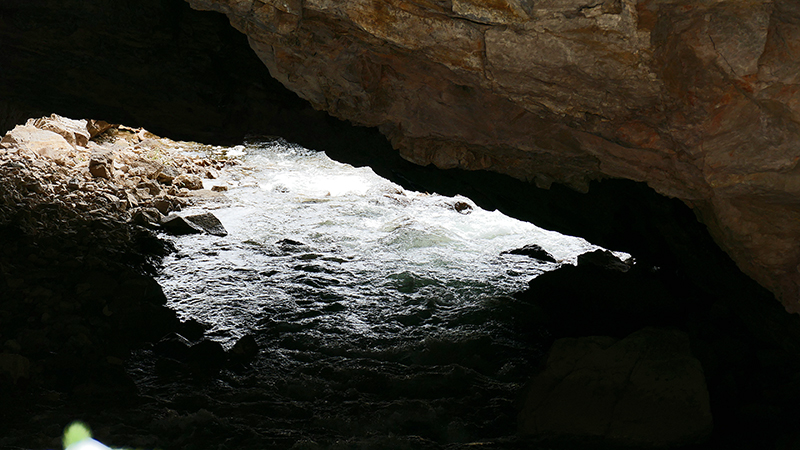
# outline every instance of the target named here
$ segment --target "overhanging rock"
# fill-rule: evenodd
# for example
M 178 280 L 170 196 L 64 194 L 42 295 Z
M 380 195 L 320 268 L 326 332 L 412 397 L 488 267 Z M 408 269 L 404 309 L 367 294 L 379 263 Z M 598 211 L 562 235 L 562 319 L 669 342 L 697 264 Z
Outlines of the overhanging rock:
M 592 179 L 621 178 L 644 182 L 663 195 L 678 198 L 694 209 L 716 241 L 746 273 L 773 292 L 790 312 L 800 312 L 800 169 L 800 6 L 794 1 L 718 2 L 608 0 L 600 2 L 577 0 L 477 2 L 470 0 L 404 2 L 399 0 L 187 0 L 194 8 L 224 12 L 277 79 L 318 108 L 358 124 L 379 127 L 405 159 L 421 165 L 500 172 L 547 188 L 555 182 L 586 192 Z

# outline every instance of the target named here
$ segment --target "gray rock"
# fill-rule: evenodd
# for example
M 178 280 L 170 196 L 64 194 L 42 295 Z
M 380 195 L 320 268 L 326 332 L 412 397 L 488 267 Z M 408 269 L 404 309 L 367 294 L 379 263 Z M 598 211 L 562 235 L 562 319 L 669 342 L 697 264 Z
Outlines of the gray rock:
M 703 369 L 690 352 L 688 335 L 680 331 L 645 328 L 621 340 L 608 337 L 565 338 L 556 341 L 550 351 L 544 370 L 532 380 L 518 423 L 520 433 L 548 441 L 567 442 L 585 445 L 616 445 L 636 447 L 673 447 L 695 443 L 708 436 L 712 429 L 712 419 Z
M 217 217 L 210 213 L 205 213 L 203 214 L 187 216 L 186 219 L 195 225 L 201 228 L 206 233 L 218 236 L 226 236 L 228 233 Z
M 222 224 L 217 217 L 210 213 L 205 213 L 201 214 L 182 217 L 176 214 L 171 214 L 162 220 L 161 224 L 162 228 L 170 233 L 178 235 L 189 234 L 206 233 L 218 236 L 226 236 L 227 232 Z
M 169 233 L 174 235 L 197 234 L 202 233 L 204 230 L 199 226 L 189 221 L 185 218 L 176 214 L 170 214 L 161 221 L 162 228 Z

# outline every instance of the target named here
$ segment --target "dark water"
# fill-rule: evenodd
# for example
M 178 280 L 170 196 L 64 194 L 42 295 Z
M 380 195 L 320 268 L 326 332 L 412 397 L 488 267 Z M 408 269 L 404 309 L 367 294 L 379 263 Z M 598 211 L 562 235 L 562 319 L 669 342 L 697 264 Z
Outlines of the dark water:
M 227 237 L 189 236 L 174 239 L 178 252 L 166 259 L 159 282 L 180 318 L 206 324 L 206 337 L 227 349 L 244 336 L 252 336 L 261 351 L 249 363 L 214 365 L 213 358 L 174 364 L 156 349 L 139 352 L 132 370 L 141 392 L 166 406 L 164 433 L 184 432 L 174 438 L 186 448 L 446 448 L 526 448 L 514 436 L 518 397 L 549 340 L 535 308 L 511 297 L 537 275 L 594 248 L 583 240 L 558 235 L 492 212 L 480 210 L 464 198 L 449 198 L 406 191 L 374 175 L 368 168 L 357 169 L 331 161 L 323 154 L 276 142 L 216 150 L 241 159 L 243 163 L 209 184 L 228 185 L 227 202 L 208 204 L 230 232 Z M 501 252 L 536 242 L 561 262 L 550 264 Z

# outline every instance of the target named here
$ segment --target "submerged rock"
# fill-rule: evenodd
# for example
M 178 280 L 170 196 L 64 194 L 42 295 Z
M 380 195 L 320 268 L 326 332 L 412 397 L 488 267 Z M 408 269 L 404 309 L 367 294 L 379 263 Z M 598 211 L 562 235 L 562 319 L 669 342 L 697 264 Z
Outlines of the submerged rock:
M 586 445 L 608 444 L 635 447 L 674 447 L 696 443 L 711 435 L 712 419 L 704 374 L 699 361 L 692 356 L 687 335 L 681 331 L 646 328 L 619 340 L 608 337 L 565 338 L 556 341 L 550 351 L 543 371 L 531 381 L 519 419 L 519 432 L 544 440 Z

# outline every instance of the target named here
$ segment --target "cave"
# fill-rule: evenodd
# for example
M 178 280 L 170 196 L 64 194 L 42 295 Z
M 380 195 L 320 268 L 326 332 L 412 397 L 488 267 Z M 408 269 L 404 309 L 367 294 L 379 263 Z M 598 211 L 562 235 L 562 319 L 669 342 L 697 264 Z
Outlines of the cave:
M 341 7 L 329 2 L 250 2 L 193 0 L 99 1 L 0 1 L 3 58 L 0 79 L 0 134 L 30 119 L 55 114 L 144 128 L 160 136 L 215 145 L 237 145 L 247 138 L 282 138 L 357 167 L 365 167 L 407 189 L 469 198 L 475 205 L 634 256 L 645 283 L 608 273 L 558 271 L 538 279 L 518 299 L 552 298 L 540 305 L 550 315 L 545 342 L 595 335 L 622 339 L 647 327 L 683 331 L 705 375 L 714 425 L 698 442 L 668 443 L 680 448 L 795 448 L 800 440 L 794 426 L 799 415 L 796 384 L 800 371 L 800 324 L 797 315 L 796 193 L 792 193 L 798 149 L 797 66 L 798 7 L 786 0 L 739 7 L 729 2 L 693 6 L 686 2 L 542 2 L 509 1 L 490 7 L 474 1 L 386 1 L 379 16 L 396 28 L 362 15 L 367 1 Z M 13 449 L 53 447 L 71 414 L 95 424 L 97 438 L 117 445 L 201 448 L 353 448 L 532 448 L 537 444 L 568 448 L 616 448 L 614 440 L 517 436 L 477 444 L 439 436 L 423 420 L 406 422 L 401 437 L 370 436 L 359 441 L 310 442 L 300 434 L 274 432 L 264 439 L 223 423 L 223 414 L 237 415 L 237 407 L 223 413 L 187 394 L 160 422 L 135 414 L 144 403 L 118 362 L 146 343 L 175 346 L 165 335 L 178 330 L 185 336 L 202 335 L 202 328 L 180 323 L 169 312 L 155 307 L 134 312 L 147 327 L 121 325 L 97 358 L 114 362 L 86 368 L 37 344 L 26 356 L 43 361 L 38 385 L 3 380 L 3 445 Z M 147 233 L 129 235 L 131 248 L 93 250 L 79 256 L 87 268 L 56 264 L 57 271 L 23 282 L 18 274 L 47 267 L 48 251 L 66 261 L 84 247 L 68 244 L 77 237 L 36 237 L 14 227 L 2 227 L 3 299 L 10 304 L 42 286 L 68 285 L 65 298 L 92 282 L 123 297 L 122 291 L 158 293 L 152 273 L 170 249 Z M 602 40 L 574 44 L 570 69 L 536 59 L 562 57 L 545 42 L 530 38 L 523 22 L 534 20 L 583 21 L 577 32 L 614 38 L 629 17 L 637 18 L 633 28 L 652 37 L 651 62 L 667 93 L 660 97 L 650 84 L 635 84 L 651 75 L 625 72 L 628 43 L 613 42 L 614 53 L 596 73 L 581 65 Z M 420 22 L 430 27 L 432 40 L 492 31 L 494 52 L 508 52 L 509 65 L 494 68 L 495 90 L 521 78 L 541 96 L 519 91 L 500 99 L 484 92 L 471 67 L 476 49 L 458 47 L 449 55 L 429 44 L 413 43 Z M 41 320 L 37 315 L 22 319 L 4 309 L 1 338 L 4 354 L 20 353 L 14 333 Z M 473 102 L 499 118 L 494 143 L 469 131 L 479 113 L 458 110 Z M 247 414 L 287 415 L 301 421 L 309 412 L 286 406 L 252 405 L 243 394 L 239 408 Z M 653 282 L 668 301 L 638 303 Z M 559 91 L 558 77 L 577 84 L 578 100 Z M 702 165 L 690 146 L 700 141 L 710 149 Z M 526 63 L 542 71 L 538 80 L 524 78 Z M 397 93 L 412 85 L 420 90 L 412 101 Z M 530 156 L 514 145 L 547 150 Z M 708 123 L 710 139 L 691 126 Z M 530 51 L 531 47 L 551 48 L 551 57 Z M 192 441 L 180 436 L 181 426 L 194 431 Z M 588 293 L 572 284 L 577 277 L 588 285 Z M 510 124 L 519 122 L 526 132 L 516 135 Z M 719 50 L 710 55 L 704 36 Z M 413 102 L 432 97 L 429 108 Z M 353 82 L 365 91 L 347 91 Z M 709 172 L 697 175 L 693 163 Z

